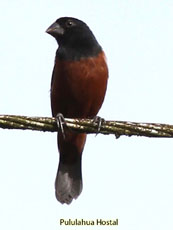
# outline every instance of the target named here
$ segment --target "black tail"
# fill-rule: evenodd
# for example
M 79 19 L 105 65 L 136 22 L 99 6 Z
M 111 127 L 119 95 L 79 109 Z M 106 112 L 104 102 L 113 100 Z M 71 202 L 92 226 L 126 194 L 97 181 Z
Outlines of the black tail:
M 77 198 L 80 194 L 82 190 L 82 182 L 81 163 L 81 157 L 78 157 L 78 160 L 72 164 L 65 164 L 60 160 L 59 166 L 56 178 L 55 185 L 55 191 L 57 200 L 63 204 L 64 203 L 69 204 L 73 201 L 72 200 Z

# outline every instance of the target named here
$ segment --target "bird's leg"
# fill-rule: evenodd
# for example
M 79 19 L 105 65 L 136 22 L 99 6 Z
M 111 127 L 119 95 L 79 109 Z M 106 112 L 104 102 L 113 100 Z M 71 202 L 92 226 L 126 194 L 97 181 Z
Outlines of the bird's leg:
M 63 114 L 59 113 L 56 115 L 56 120 L 58 128 L 62 135 L 65 140 L 65 134 L 64 130 L 65 120 Z
M 99 132 L 100 132 L 102 124 L 105 122 L 105 119 L 102 118 L 98 116 L 95 116 L 93 119 L 93 123 L 94 123 L 98 125 L 97 130 L 96 136 Z

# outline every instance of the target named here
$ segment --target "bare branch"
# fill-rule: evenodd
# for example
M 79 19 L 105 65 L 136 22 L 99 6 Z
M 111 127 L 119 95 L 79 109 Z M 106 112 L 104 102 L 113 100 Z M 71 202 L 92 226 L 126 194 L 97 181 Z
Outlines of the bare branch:
M 96 123 L 94 123 L 92 119 L 73 119 L 65 118 L 65 125 L 71 130 L 82 133 L 93 133 L 98 134 L 96 133 L 107 134 L 114 134 L 117 138 L 123 135 L 129 136 L 136 135 L 134 136 L 156 137 L 173 137 L 173 125 L 162 124 L 154 123 L 142 123 L 122 121 L 105 121 L 102 125 L 100 130 L 98 133 L 98 128 Z M 42 131 L 57 132 L 58 130 L 55 118 L 43 117 L 30 117 L 26 116 L 6 115 L 0 115 L 0 128 L 7 129 L 12 129 L 33 130 Z

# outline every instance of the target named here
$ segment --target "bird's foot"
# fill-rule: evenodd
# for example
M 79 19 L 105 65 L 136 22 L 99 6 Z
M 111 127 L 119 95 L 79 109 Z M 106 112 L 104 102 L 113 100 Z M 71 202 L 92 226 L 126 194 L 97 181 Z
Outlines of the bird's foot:
M 101 129 L 102 124 L 105 122 L 105 119 L 102 118 L 98 116 L 95 116 L 93 119 L 93 123 L 97 124 L 98 125 L 96 135 L 97 136 Z
M 65 133 L 64 129 L 65 121 L 63 114 L 59 113 L 56 115 L 56 120 L 58 128 L 62 135 L 65 140 Z

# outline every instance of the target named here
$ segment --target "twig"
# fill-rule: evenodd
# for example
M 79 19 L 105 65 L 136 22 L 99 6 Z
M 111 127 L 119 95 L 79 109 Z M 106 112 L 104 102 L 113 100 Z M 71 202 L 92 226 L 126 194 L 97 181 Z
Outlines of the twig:
M 96 123 L 94 123 L 92 119 L 72 119 L 66 118 L 65 121 L 66 126 L 71 130 L 81 133 L 85 133 L 90 134 L 88 133 L 114 134 L 117 138 L 123 135 L 129 136 L 136 135 L 134 136 L 156 137 L 173 137 L 173 125 L 154 123 L 142 123 L 122 121 L 104 121 L 98 133 L 98 127 Z M 26 116 L 6 115 L 0 115 L 0 128 L 7 129 L 35 130 L 42 131 L 57 132 L 58 130 L 55 118 L 43 117 L 30 117 Z

